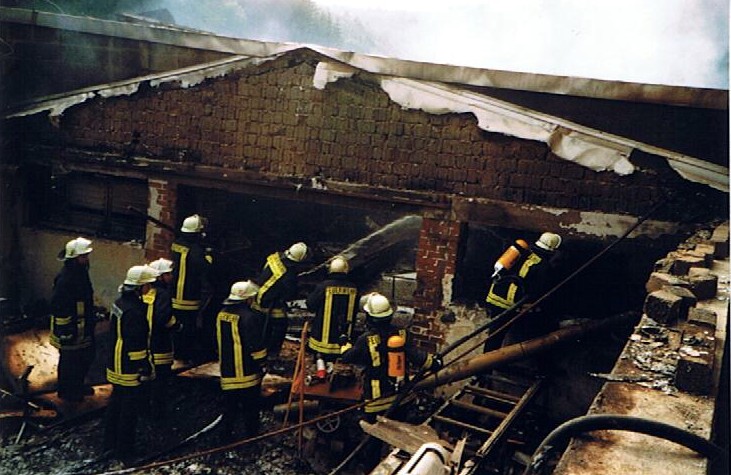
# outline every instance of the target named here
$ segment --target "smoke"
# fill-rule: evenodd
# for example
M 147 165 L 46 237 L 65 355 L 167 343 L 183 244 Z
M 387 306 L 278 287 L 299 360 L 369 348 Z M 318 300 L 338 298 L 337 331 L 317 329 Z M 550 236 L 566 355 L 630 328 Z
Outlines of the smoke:
M 227 36 L 261 40 L 312 43 L 359 52 L 412 60 L 493 69 L 647 83 L 728 89 L 728 30 L 729 8 L 726 0 L 644 0 L 640 2 L 633 0 L 491 0 L 454 0 L 447 2 L 400 0 L 151 0 L 146 2 L 125 1 L 139 12 L 142 4 L 149 9 L 167 8 L 179 24 Z
M 722 0 L 703 0 L 692 2 L 681 0 L 595 0 L 588 2 L 580 0 L 543 1 L 525 0 L 484 1 L 454 0 L 449 7 L 414 9 L 403 12 L 380 11 L 380 22 L 375 21 L 375 10 L 362 10 L 375 37 L 387 39 L 391 45 L 399 45 L 392 54 L 401 58 L 493 69 L 696 87 L 728 88 L 728 4 Z M 336 0 L 317 0 L 333 9 L 341 10 L 345 8 Z

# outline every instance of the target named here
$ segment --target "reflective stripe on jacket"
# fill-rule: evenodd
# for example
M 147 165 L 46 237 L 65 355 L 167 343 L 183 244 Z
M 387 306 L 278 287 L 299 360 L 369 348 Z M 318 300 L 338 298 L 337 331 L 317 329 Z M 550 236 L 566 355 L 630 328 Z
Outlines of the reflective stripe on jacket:
M 542 263 L 543 259 L 535 253 L 530 253 L 522 262 L 518 270 L 517 275 L 513 274 L 509 274 L 494 280 L 491 284 L 486 300 L 487 303 L 503 309 L 508 309 L 514 306 L 516 302 L 523 298 L 526 294 L 526 282 L 530 273 L 534 268 Z
M 256 308 L 263 313 L 267 314 L 272 318 L 286 318 L 286 301 L 296 296 L 297 286 L 297 277 L 296 272 L 291 269 L 293 263 L 281 253 L 273 253 L 267 257 L 266 262 L 261 272 L 256 281 L 260 288 L 255 300 Z
M 261 384 L 262 376 L 260 362 L 266 359 L 267 353 L 262 336 L 263 324 L 263 315 L 253 311 L 245 302 L 231 304 L 225 304 L 217 316 L 217 335 L 221 376 L 220 383 L 223 390 L 241 389 L 255 386 Z
M 196 241 L 198 235 L 192 236 L 180 235 L 171 247 L 172 253 L 171 257 L 174 263 L 173 272 L 173 287 L 172 304 L 174 309 L 181 310 L 199 310 L 201 306 L 201 298 L 204 285 L 208 277 L 208 273 L 212 259 L 208 256 L 200 243 Z
M 170 296 L 165 286 L 156 282 L 154 287 L 146 294 L 143 297 L 143 301 L 148 306 L 147 311 L 147 319 L 149 330 L 149 336 L 148 345 L 153 361 L 155 365 L 162 365 L 173 364 L 174 357 L 171 331 L 177 328 L 177 319 L 173 316 Z
M 352 335 L 358 290 L 344 275 L 342 277 L 336 276 L 319 284 L 307 298 L 307 308 L 315 313 L 307 345 L 314 351 L 324 354 L 340 355 L 340 346 L 339 339 L 340 335 L 346 335 L 349 339 Z
M 151 368 L 151 363 L 147 345 L 148 341 L 149 329 L 147 321 L 147 307 L 136 292 L 124 292 L 112 305 L 110 315 L 110 335 L 113 346 L 107 365 L 106 373 L 107 379 L 110 383 L 122 386 L 134 387 L 140 385 L 139 377 L 140 371 L 144 368 Z
M 93 290 L 88 274 L 88 269 L 74 261 L 64 261 L 64 266 L 55 279 L 50 305 L 51 314 L 50 325 L 50 344 L 57 348 L 67 350 L 86 348 L 92 345 L 94 340 L 94 329 L 96 320 L 93 307 Z
M 342 354 L 342 362 L 364 366 L 364 396 L 367 402 L 364 411 L 370 413 L 378 413 L 387 411 L 394 401 L 396 392 L 396 378 L 388 376 L 388 355 L 386 342 L 390 336 L 398 335 L 405 339 L 404 349 L 407 363 L 412 369 L 430 369 L 433 362 L 433 356 L 413 345 L 409 333 L 404 329 L 400 329 L 392 325 L 387 325 L 384 329 L 370 329 L 358 338 L 351 349 Z

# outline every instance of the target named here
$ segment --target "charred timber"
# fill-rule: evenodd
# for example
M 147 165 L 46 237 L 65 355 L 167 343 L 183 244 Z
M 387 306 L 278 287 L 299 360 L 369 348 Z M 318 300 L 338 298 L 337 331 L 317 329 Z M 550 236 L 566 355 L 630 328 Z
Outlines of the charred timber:
M 415 385 L 414 389 L 423 389 L 440 386 L 462 380 L 500 366 L 532 356 L 547 351 L 560 344 L 572 341 L 582 336 L 637 320 L 640 315 L 635 312 L 628 312 L 604 319 L 593 321 L 564 328 L 540 337 L 511 345 L 462 361 L 458 361 L 433 374 L 427 376 Z

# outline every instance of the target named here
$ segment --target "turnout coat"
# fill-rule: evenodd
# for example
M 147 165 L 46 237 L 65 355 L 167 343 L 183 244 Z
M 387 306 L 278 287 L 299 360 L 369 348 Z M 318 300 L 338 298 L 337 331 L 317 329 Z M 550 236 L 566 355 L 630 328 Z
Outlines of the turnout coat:
M 267 355 L 263 334 L 263 317 L 260 313 L 253 311 L 245 301 L 233 301 L 226 300 L 217 316 L 217 335 L 221 376 L 220 381 L 222 390 L 244 389 L 260 385 L 263 377 L 262 365 Z
M 51 327 L 50 344 L 58 349 L 71 350 L 91 347 L 94 341 L 94 329 L 96 320 L 93 305 L 93 289 L 89 276 L 87 266 L 81 265 L 74 260 L 67 260 L 55 279 L 51 301 Z

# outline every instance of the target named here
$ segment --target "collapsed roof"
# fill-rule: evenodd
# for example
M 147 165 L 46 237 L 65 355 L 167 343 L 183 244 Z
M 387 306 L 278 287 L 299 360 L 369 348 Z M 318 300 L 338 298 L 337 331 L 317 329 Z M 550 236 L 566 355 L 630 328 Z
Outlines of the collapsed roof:
M 95 86 L 15 104 L 4 112 L 5 119 L 47 112 L 52 117 L 61 116 L 66 109 L 93 98 L 135 94 L 143 83 L 153 87 L 193 87 L 205 80 L 222 76 L 304 50 L 314 51 L 321 59 L 313 79 L 313 86 L 323 90 L 329 82 L 346 79 L 359 71 L 372 74 L 392 100 L 404 108 L 419 109 L 432 114 L 472 113 L 483 130 L 543 142 L 558 156 L 597 171 L 609 170 L 621 175 L 630 174 L 636 169 L 629 156 L 636 150 L 665 158 L 670 166 L 687 180 L 708 185 L 722 191 L 728 192 L 728 146 L 727 119 L 728 91 L 720 90 L 630 83 L 491 70 L 409 61 L 379 57 L 316 46 L 234 39 L 161 24 L 133 24 L 6 8 L 0 8 L 0 20 L 155 42 L 160 42 L 229 53 L 236 56 L 195 66 Z M 648 112 L 691 115 L 675 127 L 686 131 L 679 144 L 674 128 L 675 145 L 656 134 L 642 134 Z M 685 122 L 717 126 L 704 133 L 721 137 L 710 145 L 711 151 L 702 150 L 698 153 L 689 145 L 699 133 L 691 127 L 683 127 Z M 609 122 L 601 118 L 606 107 L 619 108 L 634 111 Z M 535 94 L 569 105 L 554 113 L 546 113 L 551 109 L 549 101 L 535 101 Z M 591 99 L 593 114 L 576 115 L 575 110 L 586 108 L 579 102 L 572 109 L 571 102 Z M 612 122 L 630 122 L 615 133 Z M 672 128 L 672 121 L 664 121 L 663 126 Z M 635 111 L 644 107 L 647 111 L 642 114 Z M 722 129 L 717 127 L 719 120 L 726 126 Z

